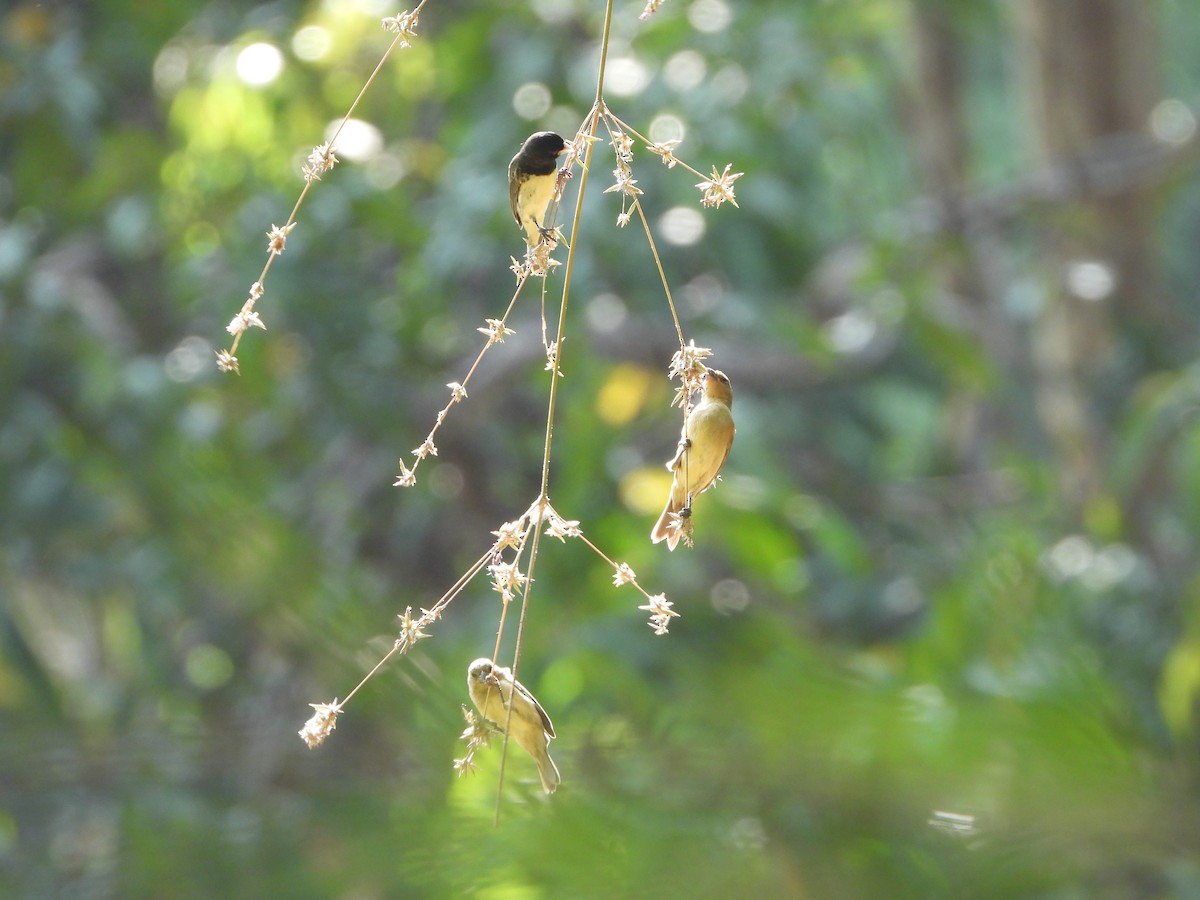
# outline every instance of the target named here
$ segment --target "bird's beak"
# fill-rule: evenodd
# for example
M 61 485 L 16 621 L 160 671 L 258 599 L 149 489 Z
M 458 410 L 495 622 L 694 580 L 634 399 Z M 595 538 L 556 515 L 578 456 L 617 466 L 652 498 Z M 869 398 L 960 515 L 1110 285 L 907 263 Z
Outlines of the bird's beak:
M 500 688 L 500 682 L 494 673 L 489 672 L 481 676 L 481 681 L 497 688 Z

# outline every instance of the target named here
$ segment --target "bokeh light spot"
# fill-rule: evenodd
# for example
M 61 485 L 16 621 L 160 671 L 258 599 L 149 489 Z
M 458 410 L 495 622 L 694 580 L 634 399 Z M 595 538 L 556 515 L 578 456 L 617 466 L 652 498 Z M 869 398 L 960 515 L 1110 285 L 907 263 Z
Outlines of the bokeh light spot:
M 210 369 L 213 363 L 214 352 L 209 342 L 198 336 L 190 336 L 185 338 L 165 356 L 163 363 L 164 371 L 169 379 L 177 383 L 184 383 L 192 381 L 202 373 Z
M 284 63 L 283 55 L 274 45 L 264 42 L 257 42 L 246 47 L 238 54 L 235 67 L 238 78 L 244 83 L 253 87 L 263 87 L 275 81 L 282 71 Z
M 669 243 L 679 246 L 685 246 L 694 244 L 700 241 L 706 231 L 706 224 L 703 215 L 696 208 L 681 206 L 677 206 L 667 211 L 659 220 L 659 228 L 665 240 Z
M 649 80 L 649 74 L 645 66 L 637 60 L 631 57 L 622 57 L 611 60 L 608 65 L 606 79 L 606 90 L 615 96 L 628 96 L 635 95 L 643 89 Z
M 1182 145 L 1192 139 L 1197 129 L 1196 115 L 1189 106 L 1180 100 L 1173 98 L 1167 98 L 1158 103 L 1152 111 L 1150 118 L 1151 129 L 1157 138 L 1172 145 Z
M 619 481 L 618 492 L 622 503 L 633 513 L 641 515 L 657 514 L 661 511 L 670 489 L 672 477 L 662 465 L 645 466 L 631 470 Z
M 587 307 L 586 316 L 589 327 L 595 332 L 607 334 L 612 333 L 620 329 L 628 317 L 628 310 L 623 300 L 617 295 L 610 293 L 604 293 L 596 296 L 589 303 Z
M 732 11 L 727 3 L 722 0 L 694 0 L 687 10 L 687 17 L 692 26 L 701 32 L 712 33 L 719 32 L 727 28 L 732 20 Z
M 1101 301 L 1111 295 L 1116 285 L 1116 277 L 1112 267 L 1103 261 L 1093 260 L 1079 260 L 1069 264 L 1066 277 L 1067 285 L 1070 291 L 1082 300 Z
M 683 141 L 686 135 L 686 127 L 683 121 L 675 115 L 663 114 L 652 119 L 649 129 L 648 135 L 653 142 L 661 142 L 669 140 Z
M 654 375 L 648 368 L 631 364 L 619 364 L 612 371 L 598 392 L 596 400 L 596 411 L 601 420 L 610 425 L 617 426 L 625 425 L 634 419 L 644 407 Z
M 551 92 L 546 85 L 540 82 L 528 82 L 518 87 L 514 93 L 512 103 L 514 111 L 522 118 L 528 120 L 533 120 L 541 118 L 549 111 L 552 100 Z
M 325 58 L 331 51 L 333 44 L 333 39 L 329 30 L 321 26 L 309 25 L 299 29 L 292 38 L 292 49 L 297 58 L 307 62 L 315 62 Z
M 211 644 L 201 644 L 191 649 L 187 654 L 185 660 L 185 670 L 190 681 L 197 687 L 209 690 L 217 688 L 228 682 L 234 671 L 234 665 L 229 655 L 222 649 Z
M 669 57 L 663 69 L 663 76 L 669 88 L 678 92 L 688 91 L 698 87 L 706 75 L 707 67 L 706 59 L 698 52 L 690 49 L 678 52 Z
M 383 148 L 383 138 L 379 129 L 372 124 L 362 120 L 353 118 L 346 121 L 334 143 L 335 152 L 339 158 L 355 162 L 367 162 L 379 154 Z M 327 141 L 332 140 L 341 120 L 335 120 L 326 127 L 325 136 Z

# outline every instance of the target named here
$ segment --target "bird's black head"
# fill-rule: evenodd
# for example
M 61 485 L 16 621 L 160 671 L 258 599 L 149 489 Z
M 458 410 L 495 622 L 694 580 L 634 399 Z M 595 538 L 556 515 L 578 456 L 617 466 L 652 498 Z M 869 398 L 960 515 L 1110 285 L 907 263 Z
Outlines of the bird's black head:
M 521 148 L 520 154 L 531 160 L 552 160 L 562 153 L 566 148 L 566 142 L 562 136 L 553 131 L 536 132 L 528 137 Z

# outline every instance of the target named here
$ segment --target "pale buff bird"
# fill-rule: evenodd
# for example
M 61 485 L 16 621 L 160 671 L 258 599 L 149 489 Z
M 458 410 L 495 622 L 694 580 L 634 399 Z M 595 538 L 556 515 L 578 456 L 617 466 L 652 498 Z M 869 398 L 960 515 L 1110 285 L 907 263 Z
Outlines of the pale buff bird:
M 520 682 L 514 680 L 511 669 L 497 665 L 487 658 L 480 658 L 470 663 L 467 680 L 470 697 L 482 715 L 503 730 L 508 716 L 508 706 L 512 704 L 510 735 L 517 744 L 531 756 L 537 765 L 544 791 L 549 794 L 556 790 L 560 782 L 560 774 L 548 751 L 549 741 L 555 737 L 553 726 L 546 712 L 529 691 Z
M 708 369 L 704 376 L 702 399 L 686 417 L 678 452 L 666 466 L 673 474 L 672 486 L 666 506 L 651 534 L 653 544 L 666 540 L 670 550 L 675 549 L 683 532 L 677 524 L 679 512 L 689 508 L 693 498 L 713 485 L 728 455 L 735 433 L 735 427 L 731 411 L 732 391 L 728 377 L 718 370 Z

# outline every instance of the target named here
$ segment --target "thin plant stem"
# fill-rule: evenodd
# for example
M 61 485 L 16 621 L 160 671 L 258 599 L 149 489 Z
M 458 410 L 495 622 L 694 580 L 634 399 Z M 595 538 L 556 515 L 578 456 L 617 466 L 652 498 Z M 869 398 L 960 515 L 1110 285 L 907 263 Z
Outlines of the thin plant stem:
M 445 607 L 479 572 L 494 554 L 494 548 L 489 548 L 455 583 L 431 609 L 436 612 Z
M 578 536 L 587 546 L 599 556 L 615 570 L 620 571 L 620 565 L 601 550 L 582 533 Z M 632 584 L 643 596 L 649 598 L 651 595 L 635 579 L 626 583 Z
M 442 596 L 431 608 L 431 612 L 438 612 L 451 602 L 479 572 L 493 554 L 493 549 L 486 551 Z M 349 701 L 375 674 L 381 668 L 398 652 L 405 648 L 404 641 L 397 640 L 393 646 L 379 661 L 342 700 L 340 706 L 344 707 Z
M 509 603 L 508 598 L 503 598 L 501 614 L 497 629 L 496 640 L 492 657 L 493 661 L 499 659 L 500 648 L 506 620 Z M 532 525 L 530 521 L 526 525 L 512 562 L 514 566 L 518 565 L 523 554 Z M 528 580 L 526 580 L 526 590 L 528 587 Z M 525 516 L 529 515 L 528 510 Z
M 555 364 L 552 368 L 542 466 L 541 484 L 533 524 L 533 539 L 531 543 L 527 577 L 523 593 L 512 667 L 514 682 L 517 675 L 527 616 L 529 591 L 532 584 L 539 542 L 548 498 L 547 494 L 554 422 L 566 317 L 584 199 L 589 175 L 593 141 L 588 141 L 573 220 L 565 272 L 557 331 Z M 606 0 L 606 5 L 597 80 L 596 97 L 589 128 L 589 136 L 594 138 L 603 102 L 603 92 L 614 0 Z M 504 738 L 499 769 L 494 824 L 499 827 L 512 709 L 510 701 L 504 727 Z
M 374 69 L 361 88 L 354 100 L 325 145 L 332 150 L 336 141 L 363 98 L 394 51 L 406 38 L 406 34 L 398 33 L 384 52 Z M 283 228 L 287 229 L 294 225 L 298 213 L 313 183 L 313 179 L 307 179 Z M 257 280 L 258 285 L 265 287 L 266 277 L 278 253 L 270 253 Z M 228 352 L 230 356 L 235 356 L 244 331 L 239 331 L 235 336 Z M 411 15 L 411 21 L 415 24 L 420 12 L 428 0 L 420 0 Z
M 403 646 L 402 642 L 396 641 L 391 648 L 345 697 L 340 703 L 340 707 L 344 707 L 355 695 L 394 655 L 400 651 Z
M 527 611 L 529 594 L 533 581 L 533 572 L 537 554 L 545 508 L 544 475 L 543 478 L 543 491 L 538 500 L 536 517 L 531 517 L 532 538 L 528 569 L 521 599 L 521 610 L 518 625 L 512 670 L 515 689 Z M 504 725 L 504 735 L 498 775 L 497 796 L 494 818 L 494 826 L 498 827 L 500 820 L 501 802 L 510 732 L 513 705 L 510 694 L 510 700 L 506 713 Z
M 480 350 L 458 386 L 463 392 L 462 397 L 466 396 L 466 388 L 488 350 L 497 342 L 489 339 Z M 426 438 L 426 444 L 431 443 L 452 408 L 460 399 L 456 391 L 448 404 L 441 409 L 435 418 L 435 422 Z M 507 307 L 499 321 L 501 329 L 506 327 L 508 318 L 512 312 L 524 286 L 528 280 L 528 276 L 522 276 Z M 419 454 L 410 471 L 415 474 L 425 456 Z
M 402 34 L 397 34 L 366 81 L 330 139 L 328 143 L 332 146 L 364 96 L 392 53 L 406 37 Z M 411 13 L 414 22 L 427 0 L 421 0 Z
M 654 240 L 642 207 L 640 200 L 635 200 L 633 205 L 637 211 L 645 232 L 666 296 L 679 341 L 681 349 L 685 347 L 685 342 L 680 322 L 661 260 Z

